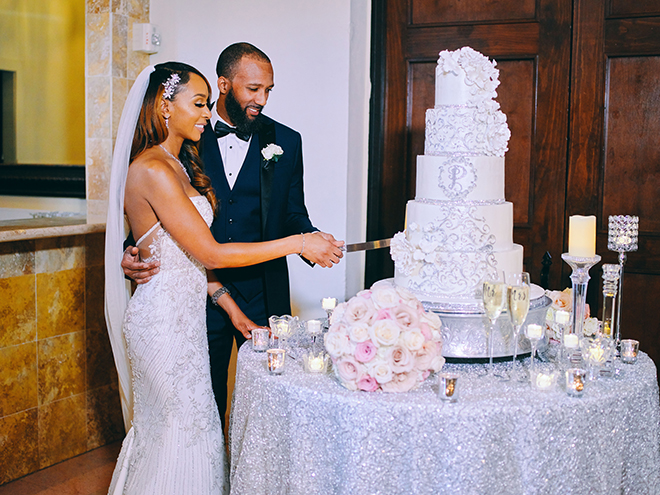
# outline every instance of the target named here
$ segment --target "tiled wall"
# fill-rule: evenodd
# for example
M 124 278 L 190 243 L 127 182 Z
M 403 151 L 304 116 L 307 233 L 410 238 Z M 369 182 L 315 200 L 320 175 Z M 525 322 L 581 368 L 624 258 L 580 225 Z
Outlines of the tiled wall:
M 132 50 L 132 35 L 133 23 L 149 23 L 149 0 L 86 0 L 86 169 L 88 218 L 104 222 L 107 210 L 107 187 L 109 180 L 114 140 L 125 99 L 132 84 L 143 68 L 149 65 L 149 56 Z
M 105 326 L 103 307 L 103 233 L 28 241 L 0 243 L 0 484 L 17 478 L 120 438 L 124 433 L 118 394 L 116 373 Z M 141 70 L 149 64 L 148 55 L 132 51 L 132 23 L 149 21 L 149 0 L 86 0 L 86 140 L 87 212 L 90 223 L 105 221 L 113 143 L 124 102 L 131 85 Z
M 121 438 L 124 434 L 113 360 L 105 326 L 103 307 L 103 234 L 86 235 L 28 241 L 0 243 L 0 377 L 0 484 Z

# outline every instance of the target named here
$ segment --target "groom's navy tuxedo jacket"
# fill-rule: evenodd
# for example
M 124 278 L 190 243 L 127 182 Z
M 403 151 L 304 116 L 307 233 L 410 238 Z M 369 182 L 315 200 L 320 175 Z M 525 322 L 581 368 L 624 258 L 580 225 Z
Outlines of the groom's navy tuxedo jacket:
M 299 133 L 263 115 L 265 124 L 258 133 L 253 135 L 245 160 L 233 188 L 229 188 L 216 137 L 210 124 L 206 126 L 199 147 L 206 173 L 210 178 L 219 202 L 218 211 L 211 228 L 215 238 L 219 243 L 265 241 L 317 230 L 312 226 L 304 203 L 302 149 L 301 137 Z M 248 301 L 263 290 L 268 315 L 279 315 L 290 314 L 289 280 L 286 258 L 282 257 L 256 266 L 216 270 L 217 277 L 225 285 Z M 260 153 L 262 149 L 272 143 L 279 145 L 284 151 L 276 162 L 267 162 Z

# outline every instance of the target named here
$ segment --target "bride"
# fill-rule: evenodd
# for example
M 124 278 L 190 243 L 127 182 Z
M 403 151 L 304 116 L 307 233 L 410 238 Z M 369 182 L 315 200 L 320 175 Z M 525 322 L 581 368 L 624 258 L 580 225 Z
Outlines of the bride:
M 301 234 L 269 242 L 217 244 L 209 229 L 217 206 L 210 180 L 203 173 L 196 145 L 210 116 L 209 101 L 211 94 L 209 83 L 199 71 L 185 64 L 169 62 L 145 69 L 136 80 L 127 99 L 117 133 L 110 187 L 109 211 L 106 232 L 106 317 L 119 377 L 123 412 L 128 432 L 123 444 L 109 490 L 109 494 L 198 495 L 227 493 L 228 489 L 222 429 L 211 386 L 205 316 L 207 294 L 217 294 L 220 286 L 211 269 L 252 265 L 291 254 L 307 254 L 335 263 L 339 261 L 341 242 L 329 242 L 319 234 Z M 120 265 L 124 235 L 124 212 L 135 237 L 142 261 L 160 261 L 160 272 L 147 283 L 139 285 L 129 303 L 124 277 Z M 237 325 L 248 320 L 227 292 L 216 299 Z

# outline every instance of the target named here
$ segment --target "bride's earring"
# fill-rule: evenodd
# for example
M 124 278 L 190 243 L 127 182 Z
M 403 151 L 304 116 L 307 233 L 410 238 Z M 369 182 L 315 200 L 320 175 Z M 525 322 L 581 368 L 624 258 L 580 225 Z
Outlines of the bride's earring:
M 165 124 L 167 129 L 169 129 L 169 117 L 166 117 L 165 120 Z

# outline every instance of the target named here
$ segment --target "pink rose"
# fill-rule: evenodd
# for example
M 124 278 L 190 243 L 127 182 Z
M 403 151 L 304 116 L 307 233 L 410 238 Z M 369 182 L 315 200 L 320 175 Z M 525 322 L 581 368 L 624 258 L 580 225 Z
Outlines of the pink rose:
M 398 324 L 404 328 L 417 327 L 419 320 L 418 315 L 416 310 L 407 305 L 403 304 L 398 306 L 391 311 L 395 320 L 396 320 Z
M 389 309 L 379 309 L 372 320 L 376 321 L 388 319 L 392 319 L 392 317 L 391 313 Z
M 345 358 L 337 361 L 336 366 L 338 373 L 340 378 L 344 381 L 352 382 L 357 380 L 359 372 L 358 365 L 355 361 L 350 358 Z
M 406 392 L 411 390 L 417 386 L 418 382 L 418 376 L 416 372 L 411 372 L 409 373 L 399 373 L 394 375 L 391 381 L 388 382 L 381 385 L 384 392 Z
M 394 373 L 404 373 L 412 370 L 415 363 L 415 359 L 413 354 L 409 350 L 404 347 L 398 346 L 394 346 L 390 351 L 388 358 L 391 367 Z
M 432 363 L 437 354 L 437 347 L 436 343 L 431 341 L 426 341 L 423 345 L 421 349 L 417 351 L 416 356 L 415 365 L 417 369 L 422 370 L 427 370 L 431 369 Z
M 355 357 L 356 361 L 364 363 L 371 361 L 376 354 L 377 350 L 376 346 L 370 341 L 365 341 L 357 344 L 355 351 Z
M 419 326 L 421 332 L 424 337 L 428 340 L 432 340 L 433 336 L 431 331 L 426 323 L 421 323 Z
M 372 377 L 368 375 L 364 375 L 357 383 L 357 387 L 361 390 L 371 392 L 378 390 L 379 386 L 378 382 Z

